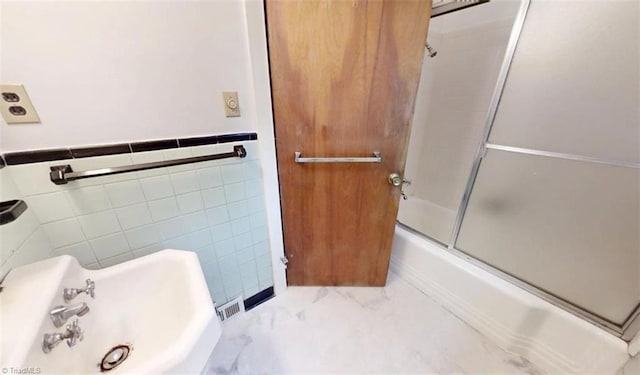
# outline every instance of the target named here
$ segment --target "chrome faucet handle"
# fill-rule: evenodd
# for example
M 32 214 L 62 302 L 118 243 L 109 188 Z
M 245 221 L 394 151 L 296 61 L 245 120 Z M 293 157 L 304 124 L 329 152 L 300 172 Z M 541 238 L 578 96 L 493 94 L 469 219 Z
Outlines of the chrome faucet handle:
M 91 298 L 95 298 L 95 282 L 90 279 L 86 279 L 86 286 L 87 287 L 83 288 L 83 291 L 91 296 Z
M 82 329 L 78 326 L 78 319 L 75 319 L 71 325 L 67 325 L 65 333 L 44 334 L 42 342 L 42 349 L 44 353 L 48 353 L 52 351 L 60 342 L 66 340 L 68 346 L 72 347 L 76 345 L 78 341 L 82 341 L 84 337 Z
M 84 337 L 83 330 L 79 327 L 78 323 L 78 319 L 76 318 L 71 325 L 66 325 L 66 332 L 64 335 L 67 339 L 67 346 L 72 347 L 76 345 L 78 341 L 82 341 Z
M 59 333 L 56 333 L 52 334 L 45 334 L 43 335 L 42 346 L 41 346 L 44 353 L 49 353 L 54 348 L 61 342 L 64 340 L 63 335 Z
M 93 298 L 95 298 L 95 283 L 90 279 L 86 279 L 86 287 L 82 288 L 65 288 L 63 292 L 63 298 L 66 303 L 69 303 L 72 299 L 76 297 L 80 294 L 85 293 L 89 295 Z

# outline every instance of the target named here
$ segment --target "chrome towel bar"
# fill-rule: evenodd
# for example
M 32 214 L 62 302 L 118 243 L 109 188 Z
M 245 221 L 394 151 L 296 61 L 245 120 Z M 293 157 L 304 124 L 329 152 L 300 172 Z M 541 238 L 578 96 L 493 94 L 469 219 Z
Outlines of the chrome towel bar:
M 295 163 L 380 163 L 382 159 L 378 151 L 373 151 L 373 157 L 301 157 L 301 152 L 294 152 L 294 159 Z
M 103 176 L 166 167 L 199 162 L 236 157 L 243 158 L 247 155 L 245 148 L 241 145 L 233 147 L 233 152 L 208 155 L 155 162 L 144 163 L 132 165 L 115 167 L 84 171 L 74 172 L 69 164 L 50 167 L 50 178 L 53 183 L 57 185 L 65 184 L 70 181 L 87 178 Z

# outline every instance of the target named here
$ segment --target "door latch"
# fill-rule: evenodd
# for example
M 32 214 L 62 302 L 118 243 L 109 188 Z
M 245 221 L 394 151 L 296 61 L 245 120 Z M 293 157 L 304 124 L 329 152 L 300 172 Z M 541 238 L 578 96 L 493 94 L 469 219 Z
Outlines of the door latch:
M 402 187 L 403 183 L 405 185 L 410 185 L 411 181 L 404 178 L 397 173 L 393 172 L 395 173 L 391 173 L 388 177 L 388 183 L 395 187 Z M 403 199 L 403 200 L 407 200 L 408 198 L 402 189 L 401 189 L 400 193 Z

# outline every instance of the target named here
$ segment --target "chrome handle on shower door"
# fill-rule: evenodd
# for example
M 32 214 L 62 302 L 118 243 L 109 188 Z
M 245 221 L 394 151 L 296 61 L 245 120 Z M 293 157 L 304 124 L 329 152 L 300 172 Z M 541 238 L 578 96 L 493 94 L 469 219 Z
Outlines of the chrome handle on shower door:
M 294 162 L 297 163 L 381 163 L 382 159 L 378 151 L 373 151 L 373 157 L 302 157 L 300 152 L 294 152 Z

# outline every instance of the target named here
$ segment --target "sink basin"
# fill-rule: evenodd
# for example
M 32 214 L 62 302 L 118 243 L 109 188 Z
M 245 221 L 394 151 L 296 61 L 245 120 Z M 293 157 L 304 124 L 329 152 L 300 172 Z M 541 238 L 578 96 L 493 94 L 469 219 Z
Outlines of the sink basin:
M 132 349 L 127 359 L 107 373 L 119 374 L 200 373 L 221 334 L 221 329 L 196 253 L 169 249 L 101 270 L 86 270 L 71 256 L 61 256 L 13 269 L 2 283 L 4 288 L 0 295 L 0 329 L 1 335 L 0 368 L 39 368 L 42 373 L 71 374 L 101 373 L 100 364 L 108 351 L 121 344 Z M 49 316 L 52 307 L 66 304 L 63 300 L 63 288 L 83 288 L 88 277 L 95 282 L 95 300 L 85 294 L 78 295 L 69 304 L 86 302 L 91 310 L 77 320 L 84 333 L 84 339 L 71 348 L 63 341 L 47 354 L 42 351 L 42 338 L 45 333 L 64 332 L 65 328 L 55 328 Z M 68 320 L 67 324 L 71 324 L 75 317 Z

